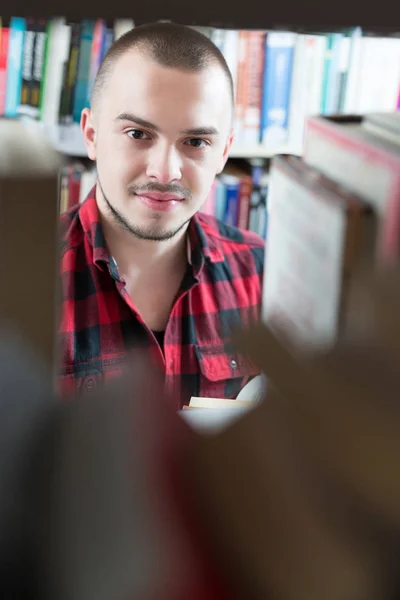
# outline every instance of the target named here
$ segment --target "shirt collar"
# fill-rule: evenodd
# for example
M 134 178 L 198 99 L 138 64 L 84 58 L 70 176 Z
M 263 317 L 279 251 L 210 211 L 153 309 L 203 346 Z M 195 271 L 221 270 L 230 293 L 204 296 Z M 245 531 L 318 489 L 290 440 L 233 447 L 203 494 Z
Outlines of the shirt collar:
M 188 229 L 187 247 L 188 251 L 188 261 L 192 268 L 194 277 L 200 274 L 206 259 L 213 263 L 220 262 L 224 260 L 223 250 L 218 236 L 211 235 L 214 229 L 207 221 L 203 221 L 199 213 L 196 213 L 191 220 Z M 85 236 L 93 249 L 93 263 L 102 268 L 105 262 L 113 272 L 117 267 L 108 250 L 101 222 L 95 194 L 95 187 L 93 187 L 86 199 L 80 208 L 79 214 Z

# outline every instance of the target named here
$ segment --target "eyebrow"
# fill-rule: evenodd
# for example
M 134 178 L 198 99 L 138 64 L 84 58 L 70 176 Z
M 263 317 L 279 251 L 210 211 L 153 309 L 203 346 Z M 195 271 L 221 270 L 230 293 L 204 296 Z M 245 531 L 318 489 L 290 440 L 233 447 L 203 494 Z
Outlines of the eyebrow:
M 126 121 L 134 123 L 140 126 L 153 131 L 158 132 L 159 128 L 154 124 L 137 116 L 130 113 L 122 113 L 114 120 L 119 121 Z M 187 129 L 182 131 L 181 133 L 187 135 L 199 136 L 206 135 L 212 135 L 214 136 L 219 135 L 218 129 L 212 126 L 208 127 L 200 127 Z

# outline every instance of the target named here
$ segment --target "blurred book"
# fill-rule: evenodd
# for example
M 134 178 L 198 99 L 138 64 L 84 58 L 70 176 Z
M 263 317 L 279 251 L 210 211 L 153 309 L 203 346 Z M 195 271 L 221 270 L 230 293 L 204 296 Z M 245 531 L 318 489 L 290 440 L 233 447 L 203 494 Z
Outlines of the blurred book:
M 0 273 L 2 284 L 0 299 L 0 323 L 14 333 L 17 341 L 27 344 L 43 360 L 52 368 L 56 368 L 56 327 L 58 315 L 58 284 L 57 267 L 58 247 L 57 228 L 58 224 L 59 170 L 62 164 L 62 157 L 55 152 L 35 129 L 18 120 L 0 119 Z
M 365 117 L 358 115 L 347 116 L 311 117 L 308 122 L 304 154 L 304 161 L 334 181 L 344 186 L 350 191 L 358 195 L 373 206 L 377 213 L 380 221 L 378 246 L 378 257 L 383 260 L 396 260 L 400 251 L 400 145 L 392 142 L 380 135 L 371 132 Z M 379 129 L 383 129 L 381 118 Z
M 268 236 L 267 235 L 262 317 L 265 322 L 277 321 L 296 344 L 322 347 L 333 345 L 346 325 L 346 307 L 352 284 L 352 277 L 359 266 L 373 263 L 375 255 L 377 220 L 374 209 L 360 198 L 329 179 L 297 157 L 289 156 L 278 156 L 272 162 L 270 180 Z
M 400 111 L 394 112 L 376 113 L 366 114 L 362 122 L 362 125 L 366 130 L 379 137 L 395 144 L 400 145 Z

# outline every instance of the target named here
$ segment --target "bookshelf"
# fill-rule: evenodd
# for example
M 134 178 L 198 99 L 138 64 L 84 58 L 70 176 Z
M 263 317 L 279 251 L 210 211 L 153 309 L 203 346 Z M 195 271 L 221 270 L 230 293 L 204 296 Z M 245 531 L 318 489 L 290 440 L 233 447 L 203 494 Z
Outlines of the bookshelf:
M 353 27 L 358 25 L 374 33 L 396 33 L 400 31 L 399 5 L 391 0 L 381 0 L 378 9 L 374 3 L 369 4 L 361 0 L 339 0 L 329 3 L 313 0 L 278 2 L 267 3 L 256 0 L 249 0 L 246 4 L 209 0 L 188 3 L 184 0 L 170 0 L 167 4 L 162 0 L 155 0 L 133 4 L 127 0 L 115 0 L 111 3 L 105 3 L 101 5 L 93 0 L 87 0 L 84 4 L 78 0 L 70 0 L 66 3 L 62 0 L 39 0 L 31 5 L 25 0 L 15 0 L 1 7 L 3 16 L 24 16 L 28 14 L 37 17 L 56 15 L 64 15 L 71 19 L 94 18 L 130 18 L 133 11 L 136 24 L 162 19 L 169 19 L 185 24 L 191 25 L 249 29 L 267 28 L 278 29 L 318 31 Z
M 57 151 L 67 156 L 74 158 L 87 158 L 87 153 L 82 137 L 79 125 L 75 124 L 66 126 L 58 125 L 48 125 L 35 121 L 30 121 L 33 127 L 40 127 L 50 143 Z M 243 146 L 233 144 L 230 154 L 230 158 L 262 158 L 267 159 L 277 154 L 301 154 L 302 149 L 289 144 L 278 146 L 265 146 L 261 144 L 248 146 Z M 25 122 L 29 123 L 28 118 Z

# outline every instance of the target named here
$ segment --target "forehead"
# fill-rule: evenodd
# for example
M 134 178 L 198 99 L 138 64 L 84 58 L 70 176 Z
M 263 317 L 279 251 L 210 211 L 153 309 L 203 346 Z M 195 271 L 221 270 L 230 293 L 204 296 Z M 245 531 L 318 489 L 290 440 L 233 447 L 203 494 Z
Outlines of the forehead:
M 132 112 L 150 121 L 156 121 L 163 117 L 175 122 L 184 121 L 184 129 L 190 125 L 187 121 L 203 121 L 201 125 L 218 125 L 220 128 L 223 122 L 229 122 L 231 107 L 230 87 L 227 78 L 221 67 L 217 65 L 211 65 L 198 72 L 190 72 L 160 65 L 144 53 L 134 50 L 126 53 L 117 60 L 103 92 L 103 104 L 108 113 L 120 114 L 122 112 Z

